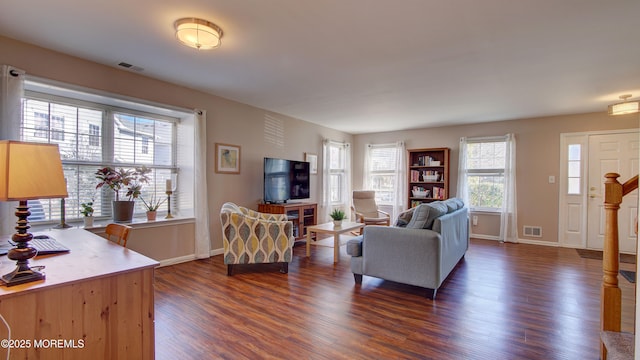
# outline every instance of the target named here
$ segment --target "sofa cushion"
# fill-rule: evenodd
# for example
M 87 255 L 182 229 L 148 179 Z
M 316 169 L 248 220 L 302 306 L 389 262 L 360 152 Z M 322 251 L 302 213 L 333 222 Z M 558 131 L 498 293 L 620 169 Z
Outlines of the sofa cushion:
M 415 210 L 410 222 L 405 226 L 408 228 L 419 228 L 430 229 L 432 226 L 435 219 L 447 213 L 447 206 L 443 203 L 439 201 L 429 203 L 421 204 L 415 208 Z

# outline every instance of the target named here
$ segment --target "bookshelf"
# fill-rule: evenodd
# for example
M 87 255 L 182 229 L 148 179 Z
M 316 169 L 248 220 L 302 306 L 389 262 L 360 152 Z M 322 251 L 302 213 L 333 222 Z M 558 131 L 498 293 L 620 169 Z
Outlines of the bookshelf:
M 408 150 L 408 203 L 410 207 L 414 207 L 422 203 L 445 199 L 449 198 L 449 148 L 427 148 L 423 149 L 412 149 Z

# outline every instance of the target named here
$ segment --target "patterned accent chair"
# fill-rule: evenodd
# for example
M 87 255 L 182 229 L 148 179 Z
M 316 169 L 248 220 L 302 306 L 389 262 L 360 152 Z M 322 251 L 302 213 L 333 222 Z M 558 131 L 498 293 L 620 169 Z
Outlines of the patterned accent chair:
M 233 265 L 240 264 L 273 263 L 281 263 L 281 273 L 288 273 L 288 264 L 292 259 L 294 241 L 293 232 L 293 223 L 287 220 L 286 214 L 268 214 L 259 212 L 228 202 L 221 207 L 220 217 L 222 225 L 222 230 L 224 250 L 224 262 L 227 266 L 227 275 L 231 276 L 233 272 Z

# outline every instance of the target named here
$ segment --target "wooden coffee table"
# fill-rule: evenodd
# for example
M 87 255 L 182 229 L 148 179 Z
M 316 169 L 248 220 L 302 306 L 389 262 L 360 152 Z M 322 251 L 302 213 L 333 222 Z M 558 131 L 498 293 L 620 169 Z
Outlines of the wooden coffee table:
M 321 233 L 330 234 L 334 236 L 334 263 L 337 263 L 339 260 L 339 250 L 340 246 L 339 241 L 340 234 L 356 230 L 364 227 L 364 223 L 352 222 L 347 222 L 343 221 L 341 226 L 339 227 L 334 226 L 333 222 L 320 224 L 307 227 L 306 254 L 307 257 L 310 257 L 311 242 L 312 238 L 312 233 L 320 234 Z

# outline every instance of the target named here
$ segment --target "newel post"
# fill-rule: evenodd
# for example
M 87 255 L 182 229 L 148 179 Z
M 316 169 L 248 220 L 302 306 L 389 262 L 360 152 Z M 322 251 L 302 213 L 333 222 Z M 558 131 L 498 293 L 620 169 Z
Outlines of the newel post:
M 616 173 L 607 173 L 605 176 L 606 180 L 604 185 L 605 189 L 604 199 L 605 221 L 604 249 L 603 254 L 603 279 L 601 291 L 601 330 L 619 332 L 621 329 L 621 291 L 618 285 L 619 259 L 618 211 L 622 202 L 623 192 L 623 186 L 619 183 L 617 179 L 620 175 Z M 601 358 L 606 360 L 606 350 L 601 342 Z

